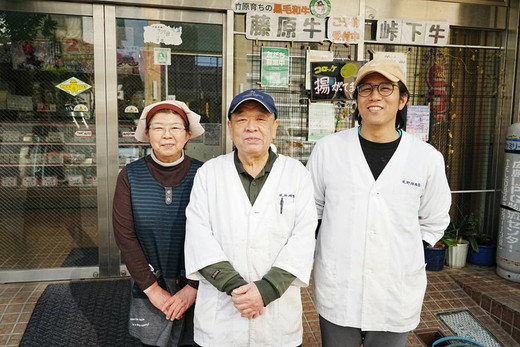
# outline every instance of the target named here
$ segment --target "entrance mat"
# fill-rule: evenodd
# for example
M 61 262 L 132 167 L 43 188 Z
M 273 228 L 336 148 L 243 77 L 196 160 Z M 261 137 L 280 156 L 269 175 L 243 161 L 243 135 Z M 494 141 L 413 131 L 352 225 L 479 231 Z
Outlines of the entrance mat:
M 42 294 L 35 307 L 19 346 L 141 346 L 140 342 L 128 333 L 128 320 L 131 284 L 129 279 L 113 279 L 109 280 L 89 280 L 58 284 L 49 284 Z
M 62 267 L 69 267 L 90 266 L 94 266 L 98 265 L 98 247 L 82 247 L 78 248 L 73 248 L 68 255 L 61 266 Z
M 478 342 L 487 347 L 504 347 L 493 335 L 476 320 L 470 312 L 466 310 L 461 311 L 442 313 L 436 315 L 458 336 L 466 337 Z

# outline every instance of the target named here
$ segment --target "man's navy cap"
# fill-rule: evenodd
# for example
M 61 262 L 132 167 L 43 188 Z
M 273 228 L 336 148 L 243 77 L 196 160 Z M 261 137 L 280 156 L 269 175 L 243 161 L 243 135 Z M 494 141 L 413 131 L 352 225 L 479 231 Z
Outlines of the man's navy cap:
M 230 119 L 231 115 L 237 108 L 241 104 L 245 101 L 250 100 L 256 101 L 262 104 L 269 112 L 274 114 L 275 118 L 277 118 L 277 111 L 274 100 L 271 96 L 259 90 L 255 89 L 249 89 L 235 96 L 232 101 L 229 108 L 228 115 L 228 119 Z

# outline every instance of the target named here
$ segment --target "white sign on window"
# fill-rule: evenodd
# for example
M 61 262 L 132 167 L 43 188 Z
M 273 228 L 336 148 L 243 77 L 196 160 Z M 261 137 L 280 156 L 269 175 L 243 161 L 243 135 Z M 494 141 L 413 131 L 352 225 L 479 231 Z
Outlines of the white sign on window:
M 171 65 L 171 49 L 169 48 L 154 48 L 154 64 L 157 65 Z
M 328 40 L 334 43 L 358 43 L 361 37 L 361 33 L 362 27 L 364 30 L 364 22 L 362 26 L 360 17 L 356 17 L 339 15 L 337 16 L 330 16 L 327 23 L 327 36 Z
M 384 18 L 377 21 L 377 30 L 376 41 L 382 43 L 405 44 L 421 45 L 440 46 L 448 45 L 449 33 L 449 25 L 447 22 L 439 21 L 402 20 L 401 19 Z
M 167 45 L 178 45 L 182 44 L 182 37 L 181 39 L 182 31 L 182 27 L 170 27 L 164 24 L 152 24 L 154 25 L 144 27 L 144 43 L 153 43 L 158 44 L 163 43 Z
M 281 15 L 265 13 L 247 13 L 246 18 L 246 38 L 253 40 L 284 41 L 295 41 L 318 42 L 324 41 L 326 32 L 325 19 L 302 16 Z

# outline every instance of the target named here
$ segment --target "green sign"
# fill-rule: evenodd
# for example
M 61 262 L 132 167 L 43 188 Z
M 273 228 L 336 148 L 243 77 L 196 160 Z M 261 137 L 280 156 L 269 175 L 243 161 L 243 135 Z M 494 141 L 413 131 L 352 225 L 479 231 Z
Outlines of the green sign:
M 262 47 L 261 64 L 261 85 L 264 87 L 288 87 L 289 83 L 289 52 L 287 48 Z

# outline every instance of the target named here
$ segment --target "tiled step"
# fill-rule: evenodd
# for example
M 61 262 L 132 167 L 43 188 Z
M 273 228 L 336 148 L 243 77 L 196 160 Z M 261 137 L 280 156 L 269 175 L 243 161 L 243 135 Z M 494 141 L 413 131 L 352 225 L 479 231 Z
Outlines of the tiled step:
M 428 271 L 428 285 L 423 305 L 420 324 L 409 339 L 408 347 L 417 347 L 426 345 L 419 337 L 431 337 L 436 333 L 445 336 L 453 335 L 449 328 L 436 316 L 441 313 L 466 310 L 501 343 L 507 347 L 520 345 L 514 338 L 512 333 L 515 326 L 515 318 L 514 313 L 508 325 L 512 327 L 508 332 L 503 327 L 500 321 L 493 317 L 491 310 L 493 305 L 490 299 L 490 310 L 486 310 L 481 304 L 483 296 L 481 294 L 479 302 L 473 298 L 478 298 L 479 289 L 487 288 L 488 281 L 496 281 L 495 286 L 508 284 L 500 283 L 500 278 L 494 274 L 493 270 L 468 264 L 464 269 L 451 269 L 446 267 L 441 271 Z M 520 291 L 515 294 L 509 303 L 515 307 L 520 300 Z M 502 304 L 506 309 L 501 311 L 501 318 L 503 312 L 515 309 Z M 520 315 L 516 320 L 516 330 L 520 324 Z M 518 290 L 518 286 L 512 285 Z

